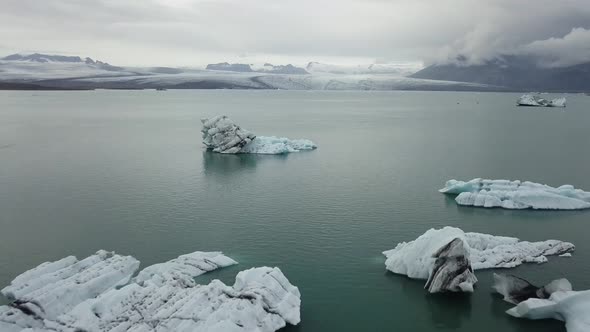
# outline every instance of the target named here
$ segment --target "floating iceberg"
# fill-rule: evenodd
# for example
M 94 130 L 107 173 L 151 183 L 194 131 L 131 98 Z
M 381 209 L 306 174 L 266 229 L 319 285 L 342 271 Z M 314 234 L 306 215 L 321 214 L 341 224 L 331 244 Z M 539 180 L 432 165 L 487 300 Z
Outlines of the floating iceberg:
M 287 138 L 283 138 L 272 136 L 268 137 L 264 136 L 258 136 L 250 143 L 244 146 L 239 153 L 273 154 L 279 154 L 297 152 L 304 150 L 312 150 L 318 147 L 311 141 L 306 139 L 297 139 L 291 140 Z
M 573 244 L 556 240 L 550 240 L 539 242 L 529 242 L 510 237 L 496 236 L 478 233 L 465 233 L 461 229 L 452 227 L 445 227 L 441 229 L 431 229 L 413 241 L 400 243 L 393 249 L 382 253 L 386 256 L 386 269 L 394 273 L 406 275 L 411 278 L 428 280 L 425 287 L 431 293 L 447 291 L 457 292 L 462 291 L 473 292 L 473 286 L 477 281 L 474 270 L 493 268 L 510 268 L 529 262 L 542 263 L 547 261 L 546 255 L 558 255 L 575 250 Z
M 202 119 L 203 127 L 202 131 L 203 137 L 203 142 L 208 149 L 212 149 L 215 152 L 232 154 L 239 153 L 270 154 L 281 154 L 301 151 L 302 150 L 312 150 L 318 147 L 312 141 L 305 139 L 297 139 L 293 140 L 286 138 L 261 136 L 257 137 L 250 132 L 238 126 L 224 114 L 210 119 Z
M 448 194 L 459 194 L 455 199 L 458 205 L 462 205 L 491 208 L 494 207 L 501 207 L 507 209 L 543 209 L 566 210 L 583 209 L 590 208 L 590 192 L 586 192 L 580 189 L 576 189 L 570 185 L 563 185 L 556 188 L 541 184 L 526 181 L 492 180 L 477 178 L 467 182 L 455 180 L 451 180 L 447 181 L 444 188 L 438 191 Z
M 557 98 L 550 101 L 540 97 L 535 96 L 528 94 L 520 96 L 517 102 L 517 106 L 525 106 L 548 107 L 566 107 L 566 98 L 564 97 Z
M 218 280 L 214 280 L 207 285 L 198 285 L 193 277 L 218 268 L 236 264 L 235 261 L 219 252 L 197 252 L 179 257 L 168 262 L 147 267 L 132 279 L 133 275 L 139 266 L 139 262 L 131 256 L 122 256 L 104 251 L 99 252 L 79 262 L 75 257 L 68 257 L 55 262 L 45 263 L 20 275 L 7 287 L 1 291 L 12 303 L 0 307 L 0 331 L 56 331 L 60 332 L 93 331 L 275 331 L 289 324 L 298 324 L 300 320 L 300 294 L 298 289 L 290 283 L 278 268 L 263 267 L 246 270 L 239 273 L 233 286 L 228 286 Z
M 570 282 L 566 279 L 561 279 L 555 280 L 543 287 L 538 287 L 531 284 L 527 281 L 518 277 L 502 275 L 494 275 L 495 280 L 494 289 L 499 293 L 503 295 L 505 300 L 518 305 L 507 311 L 509 315 L 519 318 L 538 319 L 545 319 L 552 318 L 564 321 L 568 332 L 585 332 L 590 331 L 590 318 L 587 316 L 590 311 L 590 291 L 573 291 Z

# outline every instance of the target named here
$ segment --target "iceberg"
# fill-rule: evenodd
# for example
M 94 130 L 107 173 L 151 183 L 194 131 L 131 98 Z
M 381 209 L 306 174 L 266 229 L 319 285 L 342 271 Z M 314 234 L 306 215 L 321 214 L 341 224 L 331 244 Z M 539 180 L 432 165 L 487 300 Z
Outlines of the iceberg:
M 239 272 L 233 286 L 229 286 L 216 279 L 205 285 L 198 285 L 193 278 L 209 271 L 238 263 L 219 252 L 196 252 L 181 256 L 168 262 L 149 266 L 132 278 L 139 266 L 139 261 L 130 256 L 122 256 L 103 251 L 80 261 L 71 256 L 55 262 L 45 263 L 20 275 L 1 291 L 12 303 L 0 307 L 0 331 L 54 331 L 63 332 L 88 331 L 275 331 L 289 324 L 297 325 L 300 321 L 300 294 L 298 288 L 292 285 L 278 268 L 264 267 L 254 268 Z
M 505 312 L 514 317 L 520 318 L 537 319 L 547 319 L 551 318 L 564 321 L 568 332 L 583 332 L 590 331 L 590 318 L 587 316 L 590 311 L 590 291 L 573 291 L 571 284 L 567 279 L 557 279 L 545 286 L 541 287 L 534 286 L 525 280 L 514 276 L 498 275 L 494 275 L 495 280 L 494 289 L 503 296 L 506 301 L 517 305 Z
M 230 154 L 242 153 L 261 154 L 281 154 L 316 149 L 317 145 L 311 141 L 306 139 L 292 139 L 272 136 L 256 136 L 250 132 L 238 126 L 230 119 L 225 114 L 208 119 L 202 119 L 203 127 L 202 132 L 203 142 L 208 149 L 212 149 L 215 152 Z
M 445 187 L 438 191 L 447 194 L 459 194 L 454 200 L 460 205 L 483 207 L 487 208 L 500 207 L 507 209 L 537 209 L 560 210 L 570 210 L 590 208 L 590 193 L 573 187 L 572 185 L 563 185 L 557 188 L 542 184 L 527 181 L 493 180 L 477 178 L 466 182 L 455 180 L 450 180 L 446 182 Z
M 517 304 L 528 299 L 533 298 L 545 299 L 549 298 L 551 294 L 557 291 L 572 291 L 572 284 L 565 278 L 555 280 L 544 286 L 540 287 L 533 285 L 524 279 L 512 275 L 500 274 L 494 274 L 494 282 L 493 289 L 500 294 L 504 296 L 505 301 L 513 304 Z
M 525 94 L 518 98 L 517 104 L 519 106 L 525 106 L 548 107 L 566 107 L 566 98 L 562 97 L 551 100 L 547 100 L 543 98 L 529 94 Z
M 386 269 L 394 273 L 405 275 L 411 278 L 427 280 L 425 287 L 431 293 L 450 291 L 455 292 L 472 292 L 477 279 L 474 273 L 475 270 L 495 268 L 512 268 L 525 263 L 543 263 L 547 261 L 546 255 L 560 255 L 574 250 L 575 246 L 571 243 L 555 240 L 536 242 L 521 241 L 517 238 L 491 235 L 479 233 L 467 233 L 458 228 L 448 226 L 441 229 L 430 229 L 413 241 L 399 243 L 394 249 L 383 252 L 386 257 Z

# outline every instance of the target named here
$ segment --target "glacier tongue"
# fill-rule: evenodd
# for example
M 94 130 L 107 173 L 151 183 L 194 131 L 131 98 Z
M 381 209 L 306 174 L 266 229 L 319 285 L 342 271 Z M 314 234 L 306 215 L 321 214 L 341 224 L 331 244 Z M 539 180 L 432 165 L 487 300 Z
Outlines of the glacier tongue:
M 271 136 L 261 136 L 257 137 L 250 132 L 238 126 L 230 119 L 225 114 L 208 119 L 202 119 L 203 127 L 202 132 L 203 138 L 203 142 L 207 148 L 211 149 L 215 152 L 231 154 L 240 153 L 263 154 L 281 154 L 316 149 L 317 145 L 311 141 L 306 139 L 293 139 Z
M 557 188 L 546 185 L 526 181 L 494 180 L 477 178 L 466 182 L 455 180 L 451 180 L 447 181 L 444 188 L 438 191 L 448 194 L 459 194 L 455 199 L 458 205 L 463 205 L 489 208 L 496 207 L 501 207 L 507 209 L 543 209 L 566 210 L 583 209 L 590 208 L 590 193 L 574 187 L 570 185 L 563 185 Z
M 236 264 L 235 261 L 219 252 L 196 252 L 181 256 L 168 262 L 150 266 L 139 272 L 136 278 L 129 280 L 140 264 L 134 258 L 101 251 L 79 262 L 72 256 L 53 263 L 46 263 L 15 278 L 11 285 L 1 291 L 14 302 L 0 307 L 0 331 L 7 331 L 50 331 L 72 332 L 80 331 L 274 331 L 288 324 L 298 324 L 300 320 L 300 294 L 298 289 L 290 283 L 278 268 L 263 267 L 246 270 L 239 273 L 233 286 L 228 286 L 218 280 L 214 280 L 207 285 L 197 285 L 193 277 L 221 267 Z M 28 288 L 38 288 L 49 280 L 48 291 L 40 293 Z M 95 280 L 88 278 L 86 270 L 94 271 Z M 51 293 L 53 301 L 47 303 L 45 293 Z M 73 268 L 76 264 L 87 266 L 83 269 Z M 124 279 L 116 279 L 113 275 L 124 275 Z
M 386 256 L 386 269 L 394 273 L 406 275 L 411 278 L 428 280 L 425 287 L 431 292 L 450 291 L 472 291 L 477 280 L 472 270 L 494 268 L 511 268 L 529 262 L 542 263 L 547 261 L 546 255 L 558 255 L 573 251 L 575 247 L 571 243 L 554 240 L 535 242 L 520 241 L 518 238 L 497 236 L 478 233 L 465 233 L 461 229 L 452 227 L 445 227 L 441 229 L 430 229 L 413 241 L 400 243 L 393 249 L 382 253 Z M 442 262 L 441 257 L 447 257 Z M 446 251 L 447 255 L 440 255 Z

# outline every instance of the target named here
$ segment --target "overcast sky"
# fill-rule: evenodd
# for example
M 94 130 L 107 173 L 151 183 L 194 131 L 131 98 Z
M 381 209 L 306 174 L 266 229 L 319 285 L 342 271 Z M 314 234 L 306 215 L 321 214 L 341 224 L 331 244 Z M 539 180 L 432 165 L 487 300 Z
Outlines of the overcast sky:
M 39 52 L 88 56 L 118 65 L 150 65 L 191 66 L 222 61 L 265 62 L 306 64 L 309 60 L 347 64 L 358 63 L 411 61 L 439 62 L 463 53 L 476 63 L 502 53 L 523 53 L 541 55 L 548 66 L 562 66 L 590 60 L 590 0 L 311 0 L 2 0 L 0 10 L 0 55 L 18 52 Z

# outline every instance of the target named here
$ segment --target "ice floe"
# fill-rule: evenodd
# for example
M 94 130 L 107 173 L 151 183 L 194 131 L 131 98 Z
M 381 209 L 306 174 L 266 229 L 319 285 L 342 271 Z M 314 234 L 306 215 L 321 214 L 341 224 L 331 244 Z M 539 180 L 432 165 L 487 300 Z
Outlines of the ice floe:
M 566 107 L 566 98 L 562 97 L 551 100 L 547 100 L 543 98 L 529 94 L 525 94 L 518 98 L 517 104 L 519 106 L 526 106 L 549 107 Z
M 590 208 L 590 193 L 573 187 L 572 185 L 563 185 L 557 188 L 542 184 L 527 181 L 493 180 L 477 178 L 466 182 L 465 181 L 451 180 L 447 181 L 444 188 L 438 191 L 448 194 L 458 194 L 455 200 L 459 205 L 463 205 L 489 208 L 500 207 L 507 209 L 539 209 L 570 210 Z
M 147 267 L 132 279 L 140 263 L 131 256 L 122 256 L 104 251 L 99 252 L 79 262 L 74 256 L 50 263 L 45 263 L 18 276 L 2 292 L 12 303 L 0 307 L 0 331 L 54 331 L 63 332 L 88 331 L 274 331 L 288 324 L 298 324 L 300 320 L 300 294 L 298 289 L 290 283 L 278 268 L 263 267 L 246 270 L 239 273 L 233 286 L 229 286 L 216 279 L 205 285 L 196 284 L 194 277 L 218 268 L 236 264 L 235 261 L 219 252 L 196 252 L 181 256 L 168 262 Z
M 203 142 L 208 149 L 212 149 L 215 152 L 231 154 L 240 153 L 265 154 L 281 154 L 316 149 L 317 145 L 311 141 L 306 139 L 292 139 L 272 136 L 256 136 L 250 132 L 240 127 L 225 115 L 221 115 L 208 119 L 202 119 L 203 127 L 202 131 L 203 137 Z
M 514 276 L 500 275 L 494 275 L 495 282 L 493 287 L 496 291 L 504 296 L 504 300 L 517 305 L 507 311 L 507 314 L 517 318 L 540 319 L 547 319 L 551 318 L 564 321 L 568 332 L 585 332 L 590 331 L 590 318 L 587 313 L 590 312 L 590 291 L 573 291 L 571 284 L 567 279 L 557 279 L 545 286 L 541 287 L 534 286 L 525 280 Z
M 458 228 L 450 227 L 445 227 L 441 229 L 431 229 L 413 241 L 400 243 L 393 249 L 382 253 L 386 256 L 386 269 L 394 273 L 406 275 L 411 278 L 428 280 L 425 287 L 429 292 L 458 291 L 473 291 L 473 286 L 477 281 L 474 270 L 494 268 L 511 268 L 528 262 L 541 263 L 548 261 L 546 256 L 563 254 L 574 250 L 574 245 L 570 243 L 556 240 L 551 240 L 536 242 L 521 241 L 513 237 L 496 236 L 478 233 L 467 233 Z

